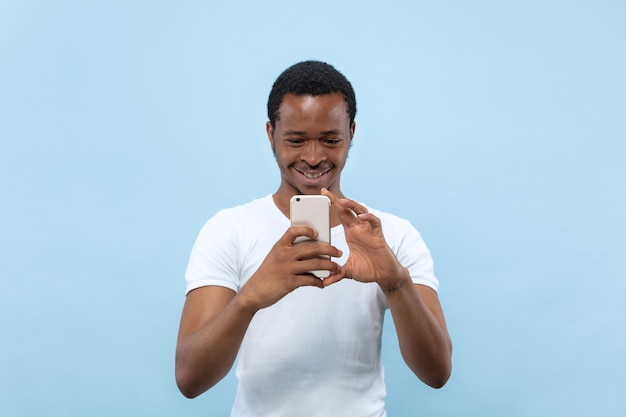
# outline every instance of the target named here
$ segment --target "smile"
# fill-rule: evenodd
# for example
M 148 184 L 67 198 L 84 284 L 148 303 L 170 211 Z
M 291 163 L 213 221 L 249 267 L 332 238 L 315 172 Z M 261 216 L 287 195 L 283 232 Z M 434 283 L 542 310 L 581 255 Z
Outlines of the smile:
M 309 170 L 304 171 L 294 167 L 294 169 L 308 179 L 314 180 L 319 178 L 323 176 L 328 173 L 331 170 L 329 169 L 322 171 L 307 171 Z
M 309 179 L 313 179 L 318 178 L 325 174 L 325 172 L 317 172 L 310 173 L 312 172 L 307 172 L 302 174 Z

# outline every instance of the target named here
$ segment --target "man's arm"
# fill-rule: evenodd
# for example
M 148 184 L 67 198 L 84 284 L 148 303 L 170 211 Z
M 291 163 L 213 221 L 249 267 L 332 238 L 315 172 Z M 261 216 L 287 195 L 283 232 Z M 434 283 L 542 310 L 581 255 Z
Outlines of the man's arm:
M 235 292 L 225 287 L 213 286 L 207 286 L 192 291 L 187 295 L 181 319 L 176 352 L 176 379 L 179 389 L 186 397 L 191 398 L 198 396 L 213 386 L 228 373 L 234 362 L 241 343 L 254 312 L 246 308 L 236 296 Z
M 346 277 L 363 282 L 377 282 L 386 296 L 395 325 L 403 358 L 412 371 L 424 382 L 433 387 L 440 387 L 445 384 L 451 374 L 451 343 L 446 327 L 443 313 L 436 292 L 428 287 L 413 284 L 407 269 L 402 266 L 384 238 L 380 220 L 361 205 L 349 199 L 338 199 L 326 189 L 321 192 L 331 199 L 331 207 L 338 216 L 345 230 L 346 241 L 350 249 L 349 258 L 341 269 L 324 280 L 324 285 L 330 285 Z
M 391 290 L 384 290 L 395 326 L 401 353 L 404 360 L 417 377 L 432 388 L 440 388 L 446 383 L 450 376 L 452 366 L 451 362 L 452 346 L 446 326 L 443 312 L 436 291 L 426 286 L 412 284 L 407 270 L 404 285 L 399 283 L 399 288 Z
M 201 287 L 190 292 L 187 296 L 182 314 L 176 351 L 176 381 L 182 394 L 191 398 L 200 395 L 221 380 L 231 369 L 250 322 L 257 311 L 273 304 L 295 289 L 302 286 L 312 286 L 323 287 L 322 280 L 306 273 L 311 270 L 323 270 L 338 271 L 339 265 L 328 259 L 323 259 L 318 256 L 341 257 L 340 251 L 330 245 L 313 241 L 294 246 L 293 244 L 297 236 L 306 236 L 312 239 L 316 238 L 314 229 L 302 226 L 295 226 L 289 228 L 272 248 L 258 269 L 237 293 L 225 287 L 213 286 Z

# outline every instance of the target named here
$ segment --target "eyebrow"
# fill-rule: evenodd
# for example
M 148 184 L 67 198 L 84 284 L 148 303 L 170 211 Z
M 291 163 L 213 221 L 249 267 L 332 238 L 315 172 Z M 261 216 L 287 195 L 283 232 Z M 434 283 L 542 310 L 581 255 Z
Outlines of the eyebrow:
M 303 131 L 292 130 L 290 129 L 285 131 L 284 130 L 283 134 L 288 135 L 304 135 L 307 133 Z M 340 134 L 342 132 L 338 129 L 334 129 L 330 130 L 321 132 L 322 137 L 323 136 L 334 135 Z

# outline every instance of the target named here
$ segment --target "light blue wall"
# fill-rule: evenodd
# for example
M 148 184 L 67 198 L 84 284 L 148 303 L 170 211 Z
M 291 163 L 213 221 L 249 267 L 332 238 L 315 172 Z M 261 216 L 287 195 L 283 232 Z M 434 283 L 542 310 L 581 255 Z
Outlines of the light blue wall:
M 343 179 L 344 193 L 375 207 L 407 217 L 420 229 L 435 258 L 443 305 L 454 344 L 454 373 L 447 386 L 437 392 L 420 384 L 402 364 L 391 327 L 386 328 L 384 346 L 390 416 L 625 416 L 626 354 L 626 7 L 625 1 L 379 2 L 324 0 L 308 3 L 288 1 L 245 2 L 55 1 L 0 1 L 0 280 L 0 413 L 4 416 L 226 416 L 234 394 L 233 376 L 196 400 L 185 400 L 177 391 L 173 376 L 174 347 L 184 290 L 183 274 L 191 246 L 203 222 L 216 211 L 275 191 L 279 176 L 264 132 L 266 98 L 274 78 L 289 65 L 303 59 L 325 59 L 349 76 L 358 94 L 357 134 Z

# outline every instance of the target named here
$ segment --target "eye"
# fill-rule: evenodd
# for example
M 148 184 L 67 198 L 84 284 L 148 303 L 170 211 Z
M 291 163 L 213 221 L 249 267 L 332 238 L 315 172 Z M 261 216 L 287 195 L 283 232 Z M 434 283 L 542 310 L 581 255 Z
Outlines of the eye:
M 301 146 L 304 142 L 304 140 L 303 139 L 295 138 L 288 138 L 285 140 L 289 145 L 294 146 Z
M 342 139 L 334 138 L 326 138 L 322 141 L 324 145 L 331 147 L 337 146 L 340 144 L 341 140 Z

